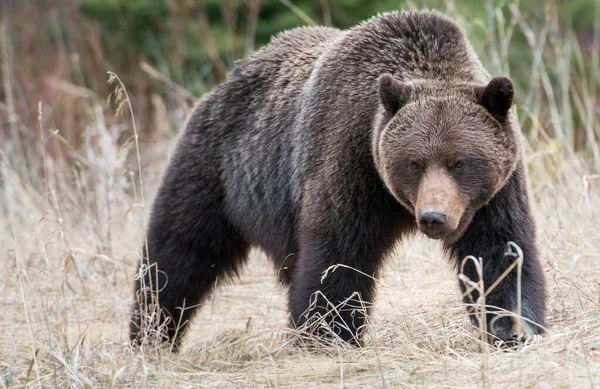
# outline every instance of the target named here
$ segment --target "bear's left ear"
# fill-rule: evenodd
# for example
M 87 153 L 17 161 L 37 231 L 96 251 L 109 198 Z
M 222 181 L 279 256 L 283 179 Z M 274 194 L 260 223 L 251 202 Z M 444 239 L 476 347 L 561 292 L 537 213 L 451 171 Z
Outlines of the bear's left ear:
M 514 89 L 512 81 L 506 77 L 494 77 L 487 86 L 478 88 L 477 93 L 479 101 L 494 117 L 502 118 L 506 116 L 512 104 L 514 93 Z
M 392 74 L 384 73 L 378 78 L 379 95 L 382 105 L 389 114 L 393 116 L 402 106 L 406 104 L 411 94 L 411 87 L 395 79 Z

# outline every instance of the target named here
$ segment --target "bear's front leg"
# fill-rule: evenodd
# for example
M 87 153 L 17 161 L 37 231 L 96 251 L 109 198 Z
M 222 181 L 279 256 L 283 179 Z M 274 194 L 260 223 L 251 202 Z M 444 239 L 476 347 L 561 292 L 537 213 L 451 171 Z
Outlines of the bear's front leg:
M 487 311 L 487 332 L 494 336 L 489 340 L 515 341 L 524 336 L 543 333 L 545 309 L 545 282 L 535 243 L 535 226 L 529 208 L 524 168 L 521 162 L 507 183 L 486 206 L 477 211 L 465 233 L 455 242 L 446 246 L 456 261 L 457 269 L 474 282 L 480 282 L 476 266 L 472 260 L 463 261 L 466 256 L 482 257 L 483 284 L 486 291 L 485 304 Z M 516 266 L 502 280 L 501 278 L 517 258 L 509 253 L 507 242 L 514 242 L 522 249 L 521 300 L 518 302 L 518 267 Z M 479 324 L 477 319 L 480 312 L 474 312 L 483 300 L 476 290 L 469 291 L 461 280 L 461 287 L 473 322 Z M 516 315 L 519 310 L 519 304 L 522 320 L 517 320 Z
M 361 335 L 365 327 L 367 315 L 374 298 L 375 278 L 386 254 L 401 235 L 415 229 L 410 214 L 386 193 L 382 193 L 376 188 L 343 204 L 331 202 L 330 198 L 340 198 L 329 194 L 328 198 L 308 198 L 302 214 L 298 240 L 300 250 L 289 291 L 289 306 L 293 325 L 303 331 L 326 338 L 336 337 L 354 345 L 361 345 Z M 314 192 L 327 197 L 326 189 Z
M 339 243 L 352 245 L 352 242 L 336 242 L 335 238 L 313 233 L 303 234 L 300 256 L 290 288 L 289 300 L 291 317 L 294 325 L 303 331 L 326 338 L 337 337 L 351 344 L 357 345 L 361 344 L 361 334 L 369 307 L 373 301 L 374 281 L 371 277 L 375 275 L 379 258 L 371 258 L 361 261 L 358 257 L 358 246 L 354 254 L 344 255 L 348 252 Z

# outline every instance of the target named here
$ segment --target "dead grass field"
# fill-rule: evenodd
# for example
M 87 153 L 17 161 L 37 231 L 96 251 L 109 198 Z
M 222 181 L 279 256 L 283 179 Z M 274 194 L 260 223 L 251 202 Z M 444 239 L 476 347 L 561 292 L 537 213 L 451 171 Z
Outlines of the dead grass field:
M 460 295 L 456 276 L 434 242 L 418 236 L 398 246 L 378 282 L 378 294 L 364 349 L 335 345 L 313 352 L 289 343 L 293 331 L 287 327 L 286 292 L 276 283 L 272 267 L 260 252 L 254 252 L 239 281 L 219 287 L 194 319 L 179 355 L 151 347 L 136 351 L 129 346 L 127 330 L 135 276 L 147 213 L 175 138 L 164 134 L 140 146 L 142 186 L 140 186 L 132 122 L 126 105 L 121 126 L 106 124 L 107 111 L 89 91 L 66 84 L 64 94 L 85 100 L 87 128 L 81 132 L 82 145 L 70 148 L 53 128 L 28 128 L 40 141 L 36 148 L 29 150 L 16 138 L 0 139 L 0 387 L 5 388 L 398 388 L 467 388 L 594 388 L 600 386 L 600 191 L 599 102 L 600 76 L 598 70 L 599 38 L 590 73 L 581 51 L 570 39 L 544 46 L 553 22 L 536 31 L 512 8 L 513 16 L 492 32 L 503 52 L 489 54 L 485 63 L 502 63 L 514 28 L 527 34 L 534 55 L 530 89 L 518 93 L 519 112 L 528 129 L 526 148 L 541 259 L 548 284 L 548 335 L 512 350 L 499 349 L 479 341 L 477 329 L 470 327 Z M 58 143 L 64 146 L 70 156 L 41 153 L 37 165 L 24 170 L 15 151 L 37 153 Z M 181 128 L 181 123 L 156 115 L 155 124 L 162 128 Z M 573 61 L 565 64 L 557 53 L 572 55 Z M 11 111 L 10 101 L 0 106 L 0 114 Z M 575 137 L 584 150 L 574 152 Z M 550 80 L 549 66 L 559 70 Z M 8 81 L 4 84 L 5 91 L 15 90 Z

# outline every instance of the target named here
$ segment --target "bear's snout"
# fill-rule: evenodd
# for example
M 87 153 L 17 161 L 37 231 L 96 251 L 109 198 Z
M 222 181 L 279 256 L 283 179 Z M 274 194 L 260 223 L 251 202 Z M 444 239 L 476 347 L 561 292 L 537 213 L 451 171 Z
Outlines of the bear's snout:
M 440 239 L 452 233 L 457 229 L 463 210 L 460 194 L 458 187 L 451 177 L 446 174 L 440 169 L 431 169 L 422 179 L 420 183 L 416 204 L 416 219 L 419 229 L 430 238 L 435 239 Z

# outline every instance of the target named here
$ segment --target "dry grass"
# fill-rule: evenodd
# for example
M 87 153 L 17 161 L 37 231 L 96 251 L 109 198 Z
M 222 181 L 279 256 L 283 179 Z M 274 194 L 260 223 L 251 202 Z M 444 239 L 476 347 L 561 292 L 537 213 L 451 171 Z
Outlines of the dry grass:
M 590 388 L 600 386 L 600 187 L 598 146 L 600 119 L 597 94 L 600 84 L 599 74 L 586 70 L 582 52 L 571 40 L 555 41 L 550 49 L 544 47 L 545 35 L 533 30 L 530 43 L 537 62 L 532 65 L 532 87 L 521 95 L 520 119 L 529 131 L 527 152 L 541 259 L 548 283 L 548 335 L 513 350 L 497 349 L 480 341 L 478 331 L 469 325 L 457 286 L 457 279 L 434 242 L 417 237 L 400 246 L 380 278 L 378 296 L 367 334 L 367 347 L 357 349 L 335 344 L 315 352 L 290 344 L 284 291 L 277 285 L 272 267 L 260 252 L 254 252 L 242 278 L 234 284 L 220 286 L 195 318 L 179 355 L 151 347 L 136 351 L 130 347 L 127 334 L 133 282 L 144 237 L 143 222 L 174 140 L 170 135 L 160 142 L 143 144 L 137 155 L 137 138 L 127 114 L 115 123 L 91 91 L 82 90 L 88 127 L 81 137 L 82 146 L 75 149 L 53 129 L 44 127 L 44 105 L 40 106 L 39 128 L 32 130 L 39 142 L 32 146 L 35 164 L 26 168 L 17 164 L 19 153 L 27 152 L 15 137 L 0 145 L 0 387 L 108 387 L 252 388 L 257 387 L 477 387 Z M 491 22 L 503 22 L 496 34 L 501 50 L 490 55 L 492 63 L 501 63 L 512 27 L 528 32 L 531 27 L 511 8 L 513 20 L 493 19 L 499 15 L 491 10 Z M 170 117 L 157 115 L 155 125 L 162 128 L 182 127 Z M 59 145 L 69 151 L 69 157 L 40 151 Z M 566 51 L 575 58 L 572 65 L 553 61 Z M 550 82 L 548 66 L 558 66 L 556 86 Z M 584 143 L 583 152 L 574 153 L 575 143 Z M 141 176 L 147 198 L 141 197 Z M 10 125 L 20 120 L 11 115 Z M 3 87 L 10 91 L 10 79 Z

